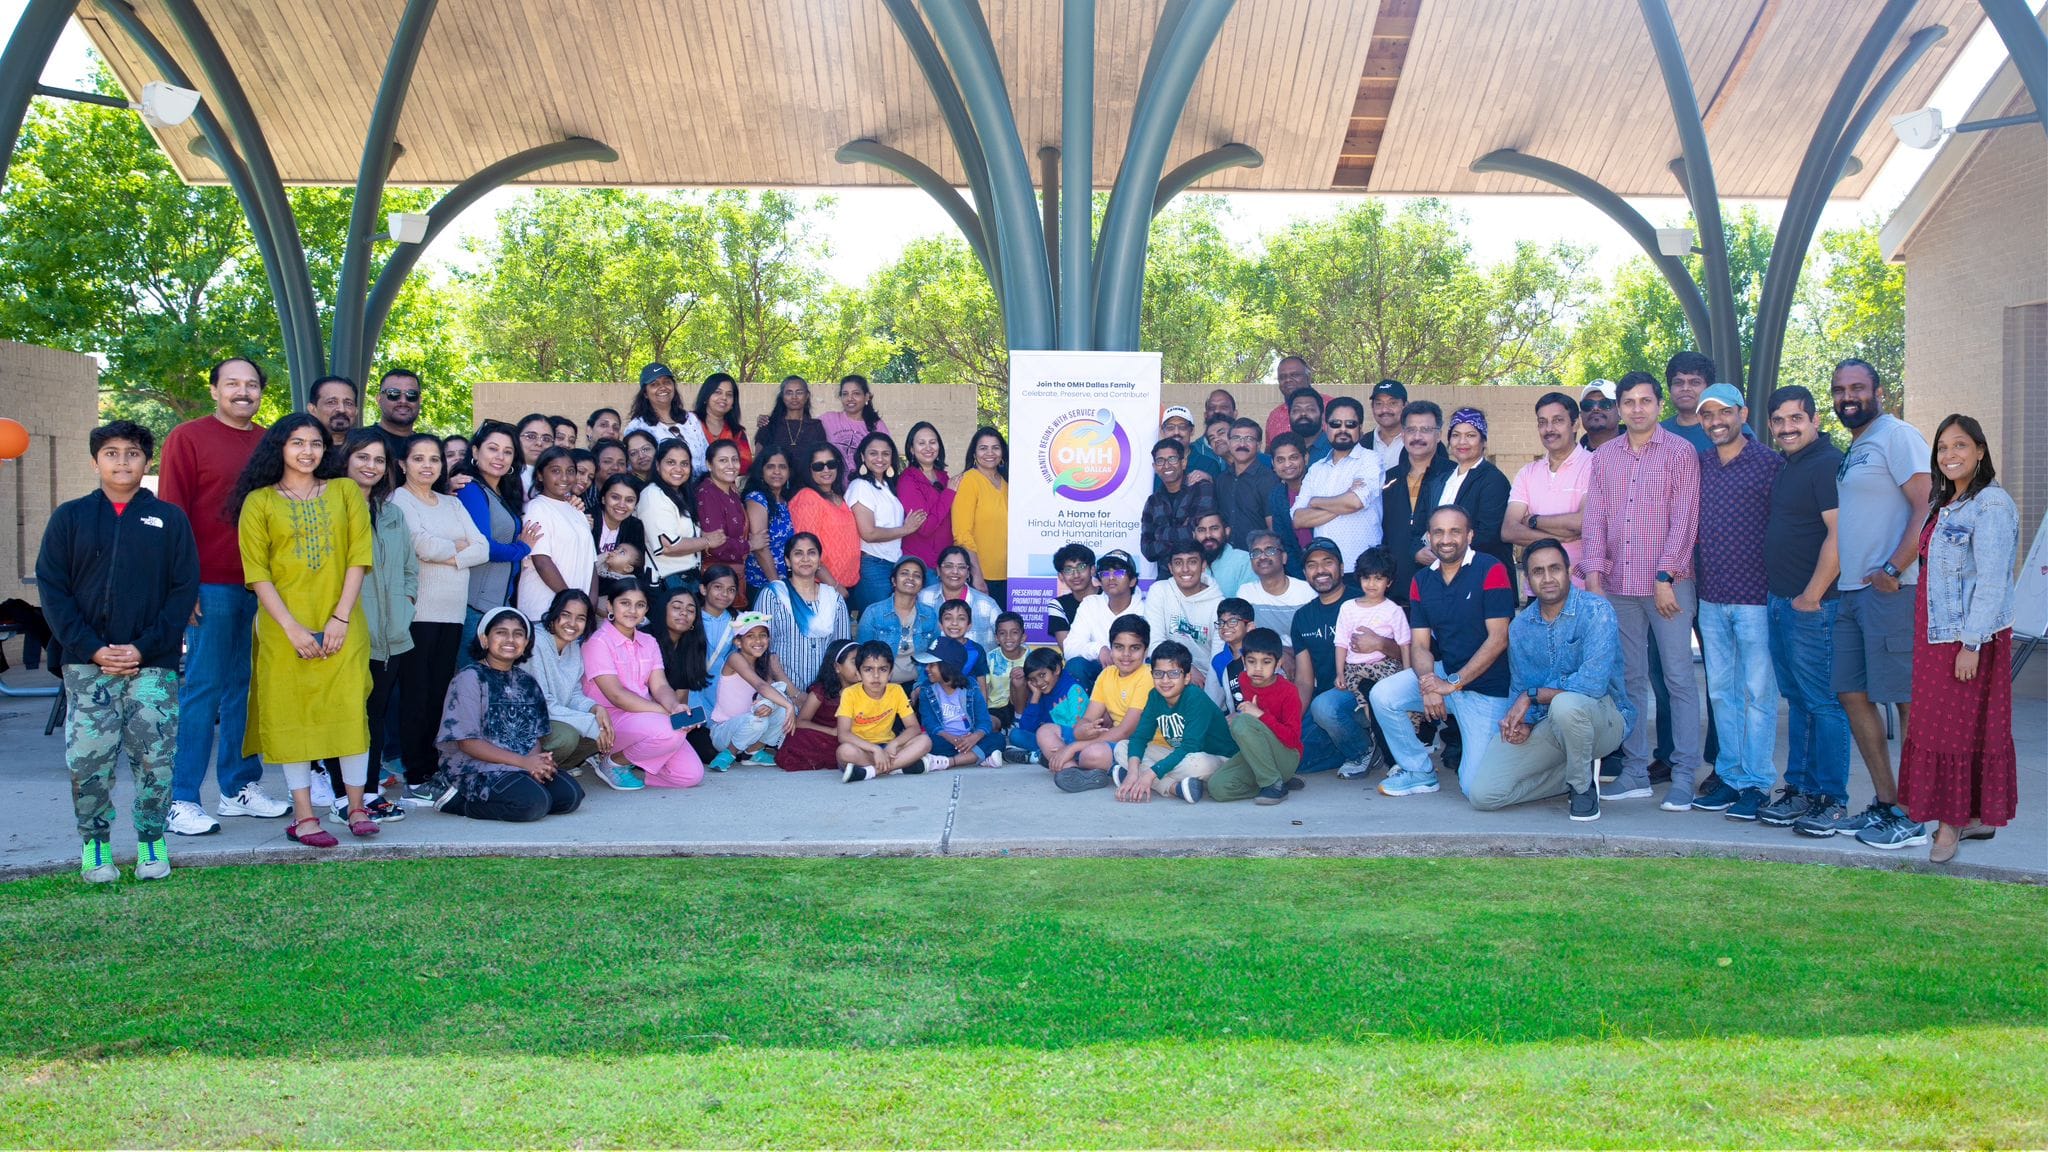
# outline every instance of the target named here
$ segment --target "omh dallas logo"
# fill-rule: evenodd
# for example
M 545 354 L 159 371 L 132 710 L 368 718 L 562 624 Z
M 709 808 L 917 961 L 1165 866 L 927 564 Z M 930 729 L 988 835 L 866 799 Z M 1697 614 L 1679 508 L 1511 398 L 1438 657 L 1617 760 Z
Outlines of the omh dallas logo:
M 1118 489 L 1130 472 L 1131 446 L 1129 437 L 1110 409 L 1073 409 L 1053 419 L 1041 437 L 1038 458 L 1041 472 L 1055 494 L 1080 503 L 1103 499 Z

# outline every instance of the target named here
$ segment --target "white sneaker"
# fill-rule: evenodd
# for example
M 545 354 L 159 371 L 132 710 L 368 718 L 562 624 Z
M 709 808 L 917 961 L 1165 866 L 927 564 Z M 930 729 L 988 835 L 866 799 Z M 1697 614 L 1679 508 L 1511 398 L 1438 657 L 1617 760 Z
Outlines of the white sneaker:
M 196 802 L 174 801 L 170 807 L 166 828 L 172 833 L 187 836 L 199 836 L 219 832 L 221 824 L 206 814 L 202 806 Z
M 332 807 L 338 798 L 334 794 L 331 780 L 323 769 L 316 769 L 313 774 L 310 786 L 311 802 L 315 809 Z
M 222 796 L 217 805 L 216 811 L 221 816 L 248 816 L 262 818 L 274 818 L 284 816 L 290 809 L 290 805 L 263 792 L 258 784 L 252 783 L 247 785 L 234 797 Z
M 1358 779 L 1367 776 L 1372 768 L 1369 758 L 1361 757 L 1342 764 L 1337 771 L 1338 779 Z

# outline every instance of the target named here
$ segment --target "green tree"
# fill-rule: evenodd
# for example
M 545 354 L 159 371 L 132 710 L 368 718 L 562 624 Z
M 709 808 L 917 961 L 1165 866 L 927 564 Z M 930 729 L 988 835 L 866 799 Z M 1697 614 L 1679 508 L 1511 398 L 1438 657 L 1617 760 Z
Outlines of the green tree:
M 1237 250 L 1223 233 L 1222 223 L 1230 211 L 1220 195 L 1182 196 L 1153 221 L 1150 232 L 1141 319 L 1141 347 L 1162 353 L 1162 376 L 1170 381 L 1216 383 L 1256 380 L 1264 373 L 1272 356 L 1267 317 L 1256 298 L 1257 274 L 1254 262 Z
M 962 238 L 948 234 L 912 240 L 896 261 L 875 273 L 868 283 L 867 298 L 874 334 L 893 353 L 876 378 L 894 381 L 964 382 L 976 384 L 984 420 L 1005 419 L 1008 378 L 1008 359 L 1005 335 L 994 293 L 978 260 Z
M 709 304 L 706 344 L 725 369 L 744 381 L 780 376 L 785 359 L 793 357 L 805 333 L 809 310 L 821 303 L 829 285 L 820 265 L 829 252 L 815 234 L 814 220 L 794 197 L 775 191 L 756 193 L 730 190 L 711 193 L 705 205 L 710 229 L 710 255 L 704 283 Z M 830 199 L 820 201 L 820 209 L 830 209 Z

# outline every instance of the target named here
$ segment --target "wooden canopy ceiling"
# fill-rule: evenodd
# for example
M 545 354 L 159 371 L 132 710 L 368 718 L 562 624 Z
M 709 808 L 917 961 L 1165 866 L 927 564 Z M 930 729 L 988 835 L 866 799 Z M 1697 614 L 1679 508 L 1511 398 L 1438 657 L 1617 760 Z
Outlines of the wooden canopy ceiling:
M 817 186 L 901 184 L 880 168 L 837 164 L 835 148 L 868 137 L 927 162 L 956 184 L 965 182 L 933 99 L 881 0 L 442 0 L 427 37 L 400 127 L 393 183 L 447 186 L 516 151 L 579 134 L 614 146 L 619 162 L 571 164 L 539 172 L 528 183 L 658 186 Z M 1239 0 L 1194 88 L 1167 164 L 1232 141 L 1258 148 L 1266 164 L 1209 176 L 1200 188 L 1425 193 L 1551 191 L 1524 178 L 1470 173 L 1474 158 L 1507 146 L 1579 169 L 1624 195 L 1677 195 L 1667 164 L 1678 152 L 1677 134 L 1636 0 Z M 1767 198 L 1786 195 L 1820 110 L 1882 0 L 1671 0 L 1705 118 L 1722 195 Z M 353 184 L 374 98 L 403 0 L 198 0 L 263 125 L 285 181 Z M 1060 0 L 983 0 L 1027 155 L 1058 142 Z M 1146 51 L 1165 0 L 1099 0 L 1095 180 L 1106 187 L 1116 174 Z M 1921 0 L 1904 34 L 1938 22 L 1951 32 L 1900 85 L 1886 116 L 1921 106 L 1981 17 L 1976 0 Z M 78 13 L 88 33 L 132 92 L 158 73 L 91 0 Z M 192 151 L 191 123 L 157 134 L 182 176 L 196 184 L 221 181 L 220 170 Z M 1858 196 L 1896 143 L 1881 121 L 1856 151 L 1864 167 L 1836 192 Z M 159 0 L 135 0 L 143 20 L 197 74 Z

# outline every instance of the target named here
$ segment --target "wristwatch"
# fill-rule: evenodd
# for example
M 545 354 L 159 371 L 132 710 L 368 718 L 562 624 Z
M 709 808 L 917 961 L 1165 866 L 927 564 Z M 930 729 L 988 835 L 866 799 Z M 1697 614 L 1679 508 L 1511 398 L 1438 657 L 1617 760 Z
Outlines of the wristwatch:
M 1980 651 L 1982 646 L 1980 642 L 1969 642 L 1966 641 L 1961 644 L 1965 651 L 1976 653 Z
M 1888 576 L 1896 580 L 1902 578 L 1902 570 L 1889 560 L 1882 565 L 1881 571 Z
M 1667 571 L 1660 570 L 1656 573 L 1655 578 L 1657 582 L 1669 585 L 1675 583 L 1675 579 L 1672 574 Z
M 1531 530 L 1536 530 L 1539 515 L 1535 513 L 1530 513 L 1525 520 L 1525 526 Z
M 1540 704 L 1540 687 L 1533 687 L 1527 690 L 1526 695 L 1528 701 L 1531 706 L 1536 706 Z
M 1461 677 L 1456 674 L 1448 674 L 1441 679 L 1450 686 L 1453 691 L 1458 690 L 1461 686 Z

